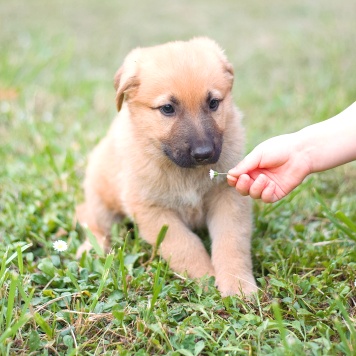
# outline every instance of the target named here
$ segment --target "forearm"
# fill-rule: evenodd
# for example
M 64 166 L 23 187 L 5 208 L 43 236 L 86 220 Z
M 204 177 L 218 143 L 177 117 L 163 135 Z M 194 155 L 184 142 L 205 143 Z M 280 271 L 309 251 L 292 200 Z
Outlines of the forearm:
M 330 119 L 307 127 L 295 133 L 297 134 L 300 149 L 307 158 L 310 168 L 310 173 L 327 170 L 351 161 L 356 160 L 356 101 L 341 113 Z

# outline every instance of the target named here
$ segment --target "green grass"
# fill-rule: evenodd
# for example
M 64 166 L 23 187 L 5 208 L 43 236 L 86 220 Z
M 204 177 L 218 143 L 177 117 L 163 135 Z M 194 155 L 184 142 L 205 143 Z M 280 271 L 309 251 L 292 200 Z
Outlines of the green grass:
M 234 98 L 245 114 L 248 151 L 265 138 L 299 129 L 308 124 L 332 117 L 356 99 L 355 73 L 356 42 L 354 32 L 355 1 L 277 1 L 266 4 L 256 0 L 245 2 L 182 1 L 118 2 L 87 0 L 53 2 L 14 0 L 0 3 L 0 242 L 0 355 L 150 355 L 354 355 L 356 351 L 356 228 L 356 172 L 355 163 L 313 176 L 286 199 L 272 205 L 255 202 L 253 248 L 254 272 L 261 290 L 256 301 L 245 301 L 233 296 L 222 300 L 212 280 L 197 282 L 175 274 L 156 255 L 155 250 L 137 237 L 137 231 L 128 223 L 113 227 L 113 251 L 106 256 L 97 251 L 76 261 L 75 252 L 83 238 L 83 232 L 73 222 L 75 204 L 82 200 L 81 184 L 88 152 L 105 133 L 115 113 L 113 75 L 130 49 L 139 45 L 150 45 L 176 39 L 187 39 L 196 35 L 207 35 L 219 41 L 235 68 Z M 52 243 L 59 238 L 68 242 L 70 248 L 60 255 L 53 250 Z

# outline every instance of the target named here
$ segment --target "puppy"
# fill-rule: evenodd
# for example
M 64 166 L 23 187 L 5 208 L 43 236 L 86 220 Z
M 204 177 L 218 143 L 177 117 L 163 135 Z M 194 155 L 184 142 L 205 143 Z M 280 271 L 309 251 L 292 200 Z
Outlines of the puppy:
M 116 102 L 119 113 L 106 136 L 92 152 L 87 169 L 85 183 L 85 203 L 78 208 L 77 216 L 80 223 L 86 223 L 102 247 L 108 248 L 107 236 L 114 221 L 127 215 L 138 224 L 140 234 L 145 240 L 154 245 L 161 227 L 165 224 L 169 226 L 164 240 L 160 247 L 160 254 L 169 262 L 172 269 L 180 273 L 186 272 L 191 278 L 199 278 L 205 275 L 214 276 L 222 296 L 254 293 L 257 288 L 252 272 L 250 251 L 251 215 L 249 198 L 238 195 L 226 182 L 224 176 L 209 180 L 209 169 L 225 172 L 236 164 L 241 156 L 243 148 L 243 129 L 241 125 L 241 115 L 233 103 L 231 93 L 233 82 L 233 68 L 217 44 L 208 38 L 195 38 L 187 42 L 179 41 L 148 48 L 138 48 L 129 53 L 122 66 L 115 75 Z M 200 239 L 192 230 L 204 226 L 208 228 L 212 243 L 211 257 L 206 251 Z M 92 247 L 87 240 L 78 250 L 78 256 Z

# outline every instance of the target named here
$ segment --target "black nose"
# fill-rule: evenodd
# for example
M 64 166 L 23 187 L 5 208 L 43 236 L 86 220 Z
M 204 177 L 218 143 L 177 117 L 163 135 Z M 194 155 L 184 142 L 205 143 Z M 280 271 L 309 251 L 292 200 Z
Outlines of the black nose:
M 213 146 L 209 144 L 204 144 L 206 145 L 200 145 L 195 147 L 191 149 L 191 156 L 198 162 L 202 162 L 209 159 L 213 156 L 214 152 L 214 148 Z

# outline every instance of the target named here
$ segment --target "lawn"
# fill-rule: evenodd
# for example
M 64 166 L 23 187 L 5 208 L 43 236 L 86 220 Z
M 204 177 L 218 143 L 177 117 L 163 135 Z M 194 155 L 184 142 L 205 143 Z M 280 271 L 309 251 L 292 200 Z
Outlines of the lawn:
M 1 0 L 0 8 L 0 355 L 352 355 L 356 354 L 356 167 L 353 163 L 311 177 L 283 201 L 270 205 L 254 202 L 253 262 L 260 293 L 254 301 L 246 301 L 235 297 L 221 298 L 212 280 L 195 281 L 174 273 L 138 235 L 137 229 L 129 220 L 112 228 L 113 251 L 105 256 L 97 249 L 77 262 L 75 252 L 83 239 L 84 232 L 74 224 L 74 207 L 83 197 L 81 186 L 88 153 L 105 133 L 115 113 L 115 93 L 113 87 L 113 75 L 130 49 L 200 35 L 212 37 L 224 48 L 235 69 L 234 100 L 244 113 L 248 151 L 268 137 L 293 131 L 335 115 L 352 103 L 356 97 L 356 72 L 355 1 L 290 1 L 274 0 L 267 3 L 255 0 L 245 2 L 200 0 L 194 1 L 85 1 Z M 67 251 L 58 254 L 53 248 L 53 242 L 60 238 L 70 245 Z

